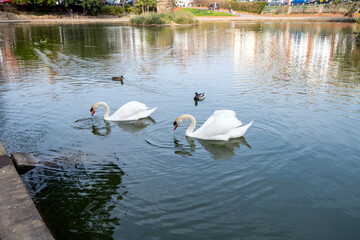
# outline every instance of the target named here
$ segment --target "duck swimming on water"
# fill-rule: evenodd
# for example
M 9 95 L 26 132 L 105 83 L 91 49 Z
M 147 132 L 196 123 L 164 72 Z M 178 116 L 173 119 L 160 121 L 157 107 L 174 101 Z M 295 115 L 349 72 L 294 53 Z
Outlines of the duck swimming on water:
M 199 93 L 195 92 L 195 95 L 194 100 L 198 101 L 199 100 L 203 100 L 205 97 L 205 93 L 203 92 L 204 93 Z
M 112 80 L 115 81 L 121 81 L 121 83 L 124 79 L 125 78 L 121 75 L 120 77 L 112 77 Z

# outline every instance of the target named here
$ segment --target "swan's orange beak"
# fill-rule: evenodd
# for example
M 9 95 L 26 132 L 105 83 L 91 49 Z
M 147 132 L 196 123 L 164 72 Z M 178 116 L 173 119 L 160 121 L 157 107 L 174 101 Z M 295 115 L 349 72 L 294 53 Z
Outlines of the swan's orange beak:
M 95 112 L 93 109 L 93 108 L 90 109 L 91 115 L 92 116 L 93 116 Z
M 178 125 L 176 121 L 172 124 L 174 125 L 174 131 L 178 126 Z

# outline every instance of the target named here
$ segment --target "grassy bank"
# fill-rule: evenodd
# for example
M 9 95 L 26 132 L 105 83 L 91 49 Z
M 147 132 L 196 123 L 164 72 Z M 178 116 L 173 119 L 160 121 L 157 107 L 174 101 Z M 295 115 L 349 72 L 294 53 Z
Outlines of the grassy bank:
M 220 3 L 219 4 L 220 9 L 229 9 L 230 4 L 232 9 L 232 10 L 242 12 L 247 12 L 251 13 L 260 14 L 263 10 L 267 2 L 263 1 L 243 2 L 234 1 L 230 0 L 217 0 L 216 2 Z M 194 0 L 194 5 L 197 6 L 207 7 L 214 3 L 214 1 L 212 0 Z
M 194 18 L 194 15 L 189 12 L 185 11 L 178 11 L 172 16 L 171 14 L 163 13 L 159 14 L 155 13 L 145 13 L 130 19 L 130 23 L 137 25 L 164 25 L 173 23 L 180 24 L 193 24 L 198 22 L 199 21 Z
M 185 8 L 183 8 L 179 10 L 175 13 L 185 12 L 188 12 L 194 15 L 195 16 L 233 16 L 232 14 L 223 12 L 219 12 L 203 9 Z

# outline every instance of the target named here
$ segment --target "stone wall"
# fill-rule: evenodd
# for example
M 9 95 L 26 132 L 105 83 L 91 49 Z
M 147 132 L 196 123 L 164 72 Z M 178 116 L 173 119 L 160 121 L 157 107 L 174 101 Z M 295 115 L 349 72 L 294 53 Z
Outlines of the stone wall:
M 157 0 L 157 13 L 169 13 L 173 15 L 173 1 L 171 0 Z

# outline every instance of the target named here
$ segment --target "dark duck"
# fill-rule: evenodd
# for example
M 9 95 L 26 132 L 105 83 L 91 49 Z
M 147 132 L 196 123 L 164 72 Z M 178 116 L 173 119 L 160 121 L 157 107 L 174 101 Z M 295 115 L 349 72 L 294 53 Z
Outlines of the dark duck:
M 205 93 L 203 92 L 204 93 L 199 93 L 195 92 L 194 100 L 198 101 L 199 100 L 203 100 L 205 97 Z

